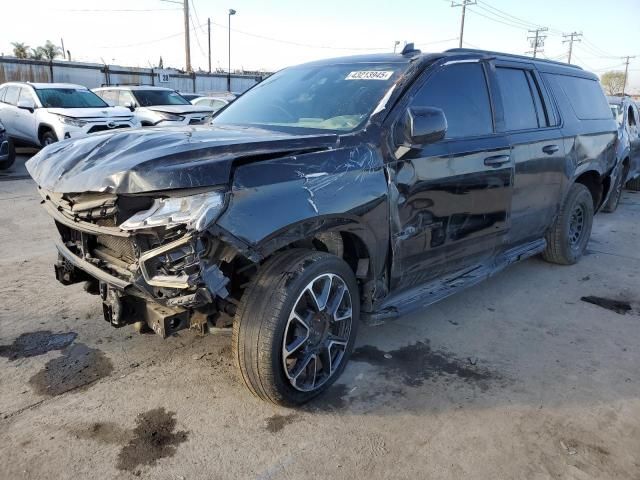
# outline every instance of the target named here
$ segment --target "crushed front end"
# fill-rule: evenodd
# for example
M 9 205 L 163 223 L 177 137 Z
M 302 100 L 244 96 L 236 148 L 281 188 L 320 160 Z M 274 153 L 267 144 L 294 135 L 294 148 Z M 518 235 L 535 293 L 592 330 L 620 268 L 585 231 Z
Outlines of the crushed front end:
M 105 320 L 117 327 L 141 321 L 164 338 L 186 327 L 205 331 L 209 322 L 222 311 L 233 311 L 233 304 L 229 302 L 228 279 L 224 272 L 226 262 L 235 257 L 235 249 L 209 233 L 207 229 L 221 212 L 225 204 L 225 193 L 219 190 L 163 192 L 163 197 L 147 195 L 120 195 L 105 193 L 60 194 L 40 189 L 44 207 L 53 218 L 60 235 L 56 245 L 59 254 L 55 269 L 56 278 L 64 285 L 86 282 L 86 291 L 101 295 Z

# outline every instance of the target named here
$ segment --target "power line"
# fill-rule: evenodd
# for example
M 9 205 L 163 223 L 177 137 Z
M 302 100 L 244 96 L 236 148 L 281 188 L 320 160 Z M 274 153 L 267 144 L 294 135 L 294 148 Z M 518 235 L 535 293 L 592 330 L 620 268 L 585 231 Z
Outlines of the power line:
M 55 9 L 55 11 L 67 12 L 90 13 L 95 13 L 118 12 L 150 12 L 171 11 L 182 10 L 179 8 L 161 8 L 159 9 Z
M 522 30 L 527 31 L 528 31 L 528 28 L 524 26 L 518 25 L 504 21 L 494 17 L 481 13 L 478 11 L 473 9 L 469 9 L 469 11 L 475 15 L 477 15 L 498 23 Z

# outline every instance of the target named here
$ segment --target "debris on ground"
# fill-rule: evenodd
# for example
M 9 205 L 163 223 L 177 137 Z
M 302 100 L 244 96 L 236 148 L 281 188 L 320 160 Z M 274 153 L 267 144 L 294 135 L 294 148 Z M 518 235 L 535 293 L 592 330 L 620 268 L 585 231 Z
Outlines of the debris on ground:
M 623 315 L 632 310 L 629 302 L 611 299 L 595 296 L 585 296 L 580 298 L 582 301 L 596 305 Z

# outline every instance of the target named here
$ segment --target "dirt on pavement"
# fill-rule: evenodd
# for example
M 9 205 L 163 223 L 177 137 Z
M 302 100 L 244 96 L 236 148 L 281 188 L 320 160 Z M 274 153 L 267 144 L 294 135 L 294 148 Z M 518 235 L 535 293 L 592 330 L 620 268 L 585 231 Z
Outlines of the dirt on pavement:
M 379 327 L 361 327 L 354 356 L 341 379 L 325 395 L 297 411 L 274 407 L 253 398 L 239 381 L 230 354 L 228 332 L 202 337 L 188 331 L 167 339 L 135 333 L 132 327 L 115 329 L 102 319 L 100 300 L 85 293 L 80 285 L 64 287 L 55 281 L 53 273 L 55 228 L 39 204 L 34 184 L 29 180 L 0 181 L 0 386 L 0 478 L 15 479 L 211 479 L 392 478 L 467 479 L 640 479 L 640 196 L 626 191 L 615 214 L 598 214 L 587 254 L 575 267 L 554 266 L 536 258 L 520 263 L 479 285 L 428 308 Z M 618 304 L 582 301 L 585 296 L 629 304 L 622 314 L 605 306 Z

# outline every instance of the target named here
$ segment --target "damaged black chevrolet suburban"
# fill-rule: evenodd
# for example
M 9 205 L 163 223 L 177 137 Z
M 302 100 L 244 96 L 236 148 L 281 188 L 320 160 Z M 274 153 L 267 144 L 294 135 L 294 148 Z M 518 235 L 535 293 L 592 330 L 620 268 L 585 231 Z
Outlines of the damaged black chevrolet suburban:
M 593 216 L 607 198 L 616 149 L 616 125 L 596 76 L 575 66 L 498 53 L 460 49 L 425 55 L 409 46 L 400 54 L 382 54 L 321 61 L 285 69 L 263 81 L 220 112 L 209 126 L 118 131 L 50 145 L 28 162 L 28 169 L 59 232 L 56 278 L 64 284 L 86 282 L 85 289 L 102 297 L 105 319 L 117 326 L 137 322 L 166 337 L 183 328 L 202 330 L 233 324 L 233 353 L 246 387 L 260 398 L 283 405 L 302 404 L 326 389 L 343 372 L 353 346 L 359 321 L 378 323 L 426 306 L 474 284 L 514 262 L 539 254 L 552 263 L 573 264 L 580 258 L 590 237 Z

